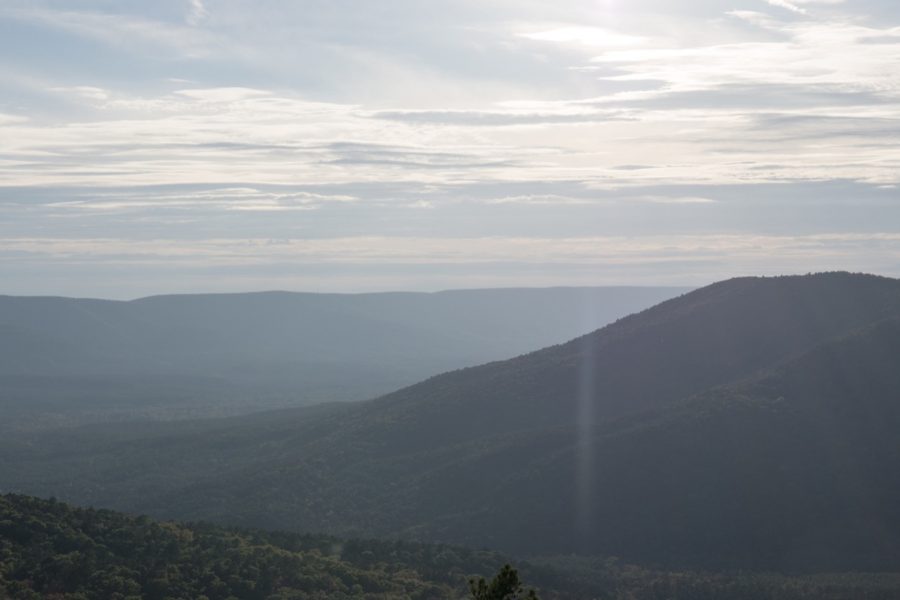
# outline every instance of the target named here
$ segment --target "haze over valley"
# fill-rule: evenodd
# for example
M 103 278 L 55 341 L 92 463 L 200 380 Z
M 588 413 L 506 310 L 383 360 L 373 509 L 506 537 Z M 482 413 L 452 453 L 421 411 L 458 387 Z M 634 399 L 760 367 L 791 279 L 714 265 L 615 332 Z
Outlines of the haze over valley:
M 900 557 L 897 439 L 899 381 L 895 358 L 900 347 L 900 281 L 892 279 L 837 273 L 798 277 L 730 280 L 689 293 L 568 342 L 515 358 L 447 373 L 371 401 L 275 412 L 215 421 L 103 425 L 7 436 L 3 451 L 11 458 L 0 472 L 7 489 L 163 517 L 352 536 L 382 536 L 492 548 L 523 555 L 569 554 L 608 555 L 667 567 L 885 570 Z
M 129 302 L 42 297 L 0 297 L 0 398 L 7 414 L 0 429 L 144 418 L 162 419 L 219 416 L 326 402 L 367 399 L 448 370 L 516 356 L 539 347 L 561 342 L 688 290 L 684 288 L 563 288 L 473 290 L 436 293 L 332 294 L 271 293 L 150 297 Z
M 896 0 L 489 0 L 153 0 L 1 0 L 0 5 L 0 600 L 897 600 L 900 590 L 900 81 L 900 14 Z

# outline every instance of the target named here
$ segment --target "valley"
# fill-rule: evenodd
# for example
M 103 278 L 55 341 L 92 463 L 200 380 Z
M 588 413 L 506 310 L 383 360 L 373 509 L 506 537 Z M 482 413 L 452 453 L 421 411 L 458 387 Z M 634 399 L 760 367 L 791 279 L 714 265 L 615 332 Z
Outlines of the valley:
M 895 366 L 900 350 L 900 281 L 841 272 L 808 276 L 728 280 L 667 301 L 568 342 L 508 360 L 453 371 L 369 401 L 270 412 L 214 420 L 105 424 L 5 436 L 0 477 L 4 491 L 55 497 L 82 505 L 100 506 L 169 519 L 204 520 L 247 527 L 488 547 L 521 557 L 570 554 L 618 556 L 630 562 L 676 569 L 817 572 L 891 570 L 900 556 L 900 446 L 894 433 L 900 425 L 900 376 Z

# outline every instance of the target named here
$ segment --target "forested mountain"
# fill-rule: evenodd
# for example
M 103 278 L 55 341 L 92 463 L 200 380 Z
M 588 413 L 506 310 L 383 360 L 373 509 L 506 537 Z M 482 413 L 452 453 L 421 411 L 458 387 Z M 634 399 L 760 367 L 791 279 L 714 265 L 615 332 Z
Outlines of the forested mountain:
M 129 428 L 90 427 L 51 435 L 8 436 L 0 449 L 9 458 L 0 468 L 4 488 L 166 516 L 355 535 L 385 535 L 491 547 L 518 554 L 601 553 L 644 563 L 676 567 L 820 570 L 874 570 L 894 568 L 900 555 L 900 377 L 900 280 L 835 273 L 801 277 L 734 279 L 689 293 L 575 340 L 513 359 L 448 373 L 367 403 L 199 423 L 133 425 Z
M 372 540 L 344 540 L 323 536 L 226 529 L 204 524 L 163 523 L 104 510 L 80 509 L 52 500 L 9 495 L 0 497 L 0 597 L 12 600 L 163 600 L 181 598 L 204 600 L 336 600 L 356 598 L 370 600 L 456 600 L 467 596 L 467 580 L 498 572 L 505 558 L 491 552 L 448 546 Z M 727 600 L 833 600 L 851 598 L 890 600 L 900 587 L 899 576 L 850 574 L 797 578 L 767 575 L 715 575 L 687 572 L 655 572 L 608 560 L 553 560 L 536 565 L 521 562 L 518 569 L 528 586 L 537 585 L 543 600 L 594 598 L 608 600 L 694 600 L 705 597 Z
M 159 418 L 219 416 L 269 408 L 373 397 L 443 371 L 509 357 L 573 337 L 687 290 L 679 288 L 619 288 L 479 289 L 436 293 L 332 294 L 273 293 L 161 296 L 127 302 L 45 297 L 0 297 L 0 399 L 4 424 L 48 425 L 139 417 Z

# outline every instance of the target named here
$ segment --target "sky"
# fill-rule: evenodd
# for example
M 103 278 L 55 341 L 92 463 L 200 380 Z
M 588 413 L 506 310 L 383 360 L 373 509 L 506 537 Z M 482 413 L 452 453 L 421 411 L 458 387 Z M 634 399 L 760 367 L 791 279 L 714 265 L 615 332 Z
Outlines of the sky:
M 348 292 L 557 285 L 701 285 L 729 277 L 848 270 L 900 276 L 900 10 L 895 0 L 293 0 L 0 0 L 0 293 L 132 298 L 151 294 L 275 289 Z

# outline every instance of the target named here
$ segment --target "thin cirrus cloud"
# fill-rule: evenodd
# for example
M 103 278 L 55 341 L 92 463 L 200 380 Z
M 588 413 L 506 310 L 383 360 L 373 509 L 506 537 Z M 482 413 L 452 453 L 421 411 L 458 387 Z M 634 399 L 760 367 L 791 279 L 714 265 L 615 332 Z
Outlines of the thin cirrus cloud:
M 624 34 L 606 29 L 595 27 L 573 26 L 564 26 L 558 28 L 529 33 L 521 33 L 522 37 L 533 40 L 566 43 L 576 43 L 588 47 L 606 47 L 611 48 L 637 46 L 645 42 L 647 38 Z
M 900 71 L 900 20 L 882 0 L 748 0 L 724 7 L 702 0 L 674 4 L 651 0 L 600 3 L 454 0 L 425 10 L 420 2 L 251 3 L 245 0 L 167 0 L 150 4 L 10 0 L 0 11 L 0 21 L 11 34 L 0 43 L 0 269 L 10 293 L 37 290 L 37 277 L 70 260 L 80 274 L 57 293 L 110 293 L 109 268 L 129 263 L 159 291 L 190 291 L 190 280 L 221 289 L 276 285 L 349 289 L 358 280 L 369 289 L 449 287 L 495 281 L 511 284 L 617 283 L 665 281 L 692 285 L 741 272 L 849 267 L 897 275 L 895 192 L 900 163 L 900 84 L 884 74 Z M 205 263 L 220 279 L 190 279 Z M 333 277 L 308 262 L 343 265 Z M 577 265 L 570 270 L 543 268 L 549 261 Z M 279 239 L 286 243 L 247 245 L 246 240 Z M 462 280 L 465 264 L 473 265 L 473 280 Z
M 70 200 L 47 202 L 48 209 L 70 212 L 76 210 L 110 213 L 141 213 L 149 209 L 167 209 L 181 212 L 195 211 L 202 215 L 223 210 L 250 211 L 274 211 L 313 210 L 330 203 L 356 202 L 357 198 L 349 195 L 323 194 L 301 191 L 279 192 L 260 190 L 253 188 L 219 188 L 206 190 L 156 191 L 151 194 L 128 192 L 92 192 L 89 196 Z
M 790 2 L 786 0 L 765 0 L 773 6 L 779 7 L 800 14 L 805 15 L 809 14 L 807 10 L 795 3 Z

